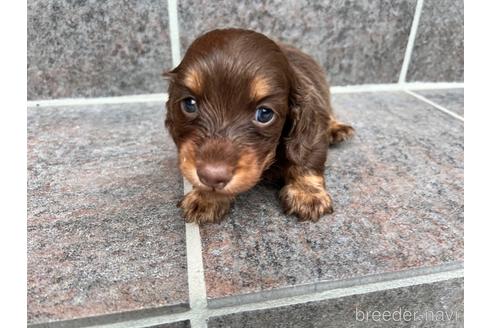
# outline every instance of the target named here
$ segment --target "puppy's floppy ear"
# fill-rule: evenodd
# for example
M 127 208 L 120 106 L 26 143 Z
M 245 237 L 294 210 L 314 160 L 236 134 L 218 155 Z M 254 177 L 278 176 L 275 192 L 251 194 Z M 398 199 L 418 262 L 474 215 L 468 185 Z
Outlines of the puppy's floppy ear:
M 289 114 L 287 118 L 287 132 L 285 136 L 285 150 L 287 158 L 292 162 L 296 164 L 310 167 L 317 169 L 324 164 L 326 157 L 328 142 L 327 132 L 329 119 L 328 111 L 323 106 L 329 105 L 329 99 L 322 99 L 325 95 L 320 92 L 316 85 L 301 72 L 295 68 L 291 68 L 291 87 L 289 97 Z
M 170 71 L 166 70 L 163 70 L 161 74 L 164 78 L 166 80 L 173 82 L 176 78 L 177 74 L 176 69 L 174 69 Z
M 165 125 L 169 131 L 171 136 L 176 143 L 177 139 L 178 132 L 177 128 L 175 124 L 175 115 L 172 109 L 172 98 L 174 87 L 174 83 L 177 78 L 176 68 L 170 71 L 164 70 L 161 75 L 169 82 L 168 91 L 168 99 L 166 102 L 166 108 Z

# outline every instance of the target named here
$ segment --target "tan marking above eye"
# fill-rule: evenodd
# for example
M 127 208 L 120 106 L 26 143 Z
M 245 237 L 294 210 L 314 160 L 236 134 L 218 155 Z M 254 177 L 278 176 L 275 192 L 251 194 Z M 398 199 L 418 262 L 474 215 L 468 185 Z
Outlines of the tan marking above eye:
M 265 97 L 269 95 L 270 91 L 270 87 L 268 79 L 260 75 L 259 76 L 255 76 L 255 78 L 251 81 L 250 88 L 250 95 L 253 100 L 258 101 Z
M 200 94 L 202 92 L 202 88 L 203 84 L 202 81 L 202 77 L 200 73 L 197 69 L 193 68 L 191 68 L 185 72 L 184 80 L 183 81 L 186 87 L 196 94 Z

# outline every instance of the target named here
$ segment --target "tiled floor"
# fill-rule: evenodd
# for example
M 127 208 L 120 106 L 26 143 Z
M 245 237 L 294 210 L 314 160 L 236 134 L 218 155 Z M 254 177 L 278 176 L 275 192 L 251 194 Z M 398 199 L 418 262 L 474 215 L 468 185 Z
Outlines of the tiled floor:
M 240 327 L 244 328 L 271 327 L 314 327 L 318 328 L 335 327 L 372 327 L 370 320 L 367 316 L 367 312 L 376 309 L 395 310 L 394 319 L 391 324 L 381 325 L 382 318 L 380 324 L 373 327 L 415 327 L 402 320 L 398 320 L 399 307 L 422 316 L 430 309 L 452 309 L 457 311 L 450 314 L 455 318 L 463 318 L 463 294 L 461 293 L 462 279 L 453 279 L 447 281 L 431 284 L 426 284 L 376 292 L 320 301 L 249 312 L 234 313 L 220 317 L 213 317 L 209 319 L 208 328 L 215 328 Z M 433 328 L 441 327 L 446 328 L 450 327 L 449 321 L 439 321 L 431 322 L 423 317 L 419 320 L 415 320 L 413 324 L 431 323 Z M 349 326 L 347 323 L 347 318 L 355 317 Z M 357 313 L 356 318 L 353 313 Z
M 434 102 L 464 117 L 464 89 L 448 89 L 446 90 L 420 90 L 415 92 Z
M 321 281 L 341 279 L 377 273 L 452 262 L 463 258 L 463 123 L 432 108 L 409 95 L 400 93 L 379 94 L 342 94 L 333 96 L 333 104 L 342 119 L 353 124 L 357 132 L 355 140 L 332 150 L 327 161 L 326 174 L 327 184 L 335 204 L 335 214 L 324 218 L 319 224 L 298 224 L 295 218 L 283 215 L 273 188 L 259 187 L 241 196 L 228 220 L 221 224 L 205 226 L 202 231 L 208 298 L 215 298 Z
M 182 179 L 176 166 L 175 147 L 163 132 L 163 104 L 133 104 L 62 108 L 28 109 L 28 316 L 30 323 L 69 319 L 159 307 L 174 311 L 186 309 L 188 301 L 184 228 L 176 204 L 182 193 Z
M 462 278 L 321 301 L 276 307 L 275 300 L 329 289 L 356 286 L 391 277 L 433 274 L 460 267 L 463 257 L 463 122 L 404 92 L 337 94 L 333 95 L 333 105 L 339 117 L 356 128 L 357 134 L 353 140 L 330 151 L 326 167 L 327 184 L 335 203 L 335 214 L 323 218 L 317 223 L 297 223 L 294 217 L 282 215 L 273 187 L 261 185 L 238 197 L 226 222 L 201 228 L 204 272 L 209 312 L 209 327 L 257 327 L 261 326 L 300 327 L 362 326 L 354 316 L 354 307 L 400 305 L 411 310 L 418 299 L 421 310 L 451 310 L 458 314 L 458 320 L 444 323 L 446 327 L 462 325 Z M 182 179 L 176 167 L 175 148 L 163 129 L 163 103 L 28 108 L 28 321 L 33 324 L 80 318 L 65 324 L 80 326 L 162 316 L 164 322 L 177 322 L 161 325 L 140 323 L 140 327 L 160 327 L 189 326 L 188 295 L 185 226 L 174 203 L 183 195 Z M 458 114 L 463 115 L 463 89 L 420 90 L 416 93 Z M 272 309 L 254 311 L 240 306 L 270 300 Z

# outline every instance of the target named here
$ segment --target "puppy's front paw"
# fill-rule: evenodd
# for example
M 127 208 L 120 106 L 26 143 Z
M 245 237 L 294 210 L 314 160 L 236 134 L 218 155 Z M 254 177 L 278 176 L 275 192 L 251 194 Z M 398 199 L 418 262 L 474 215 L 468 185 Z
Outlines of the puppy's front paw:
M 285 185 L 280 192 L 280 198 L 284 209 L 287 214 L 295 214 L 299 219 L 299 221 L 305 221 L 309 220 L 316 222 L 325 214 L 329 214 L 333 213 L 332 202 L 331 198 L 324 189 L 307 190 L 294 185 Z
M 177 204 L 183 210 L 182 215 L 187 223 L 195 223 L 199 224 L 220 222 L 225 216 L 229 210 L 230 206 L 230 200 L 226 198 L 213 197 L 204 193 L 194 190 L 185 195 L 183 199 Z
M 331 121 L 330 124 L 329 128 L 330 144 L 333 145 L 340 143 L 351 138 L 352 138 L 355 133 L 355 132 L 354 128 L 349 125 L 341 123 L 337 121 Z

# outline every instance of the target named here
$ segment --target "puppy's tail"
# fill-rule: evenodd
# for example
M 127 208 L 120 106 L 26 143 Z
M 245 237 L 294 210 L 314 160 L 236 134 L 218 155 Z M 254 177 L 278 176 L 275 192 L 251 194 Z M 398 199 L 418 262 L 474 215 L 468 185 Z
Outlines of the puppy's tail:
M 355 133 L 355 131 L 353 127 L 349 125 L 342 123 L 338 121 L 332 116 L 330 116 L 329 125 L 328 127 L 329 131 L 329 141 L 330 145 L 335 145 L 351 138 L 352 138 Z

